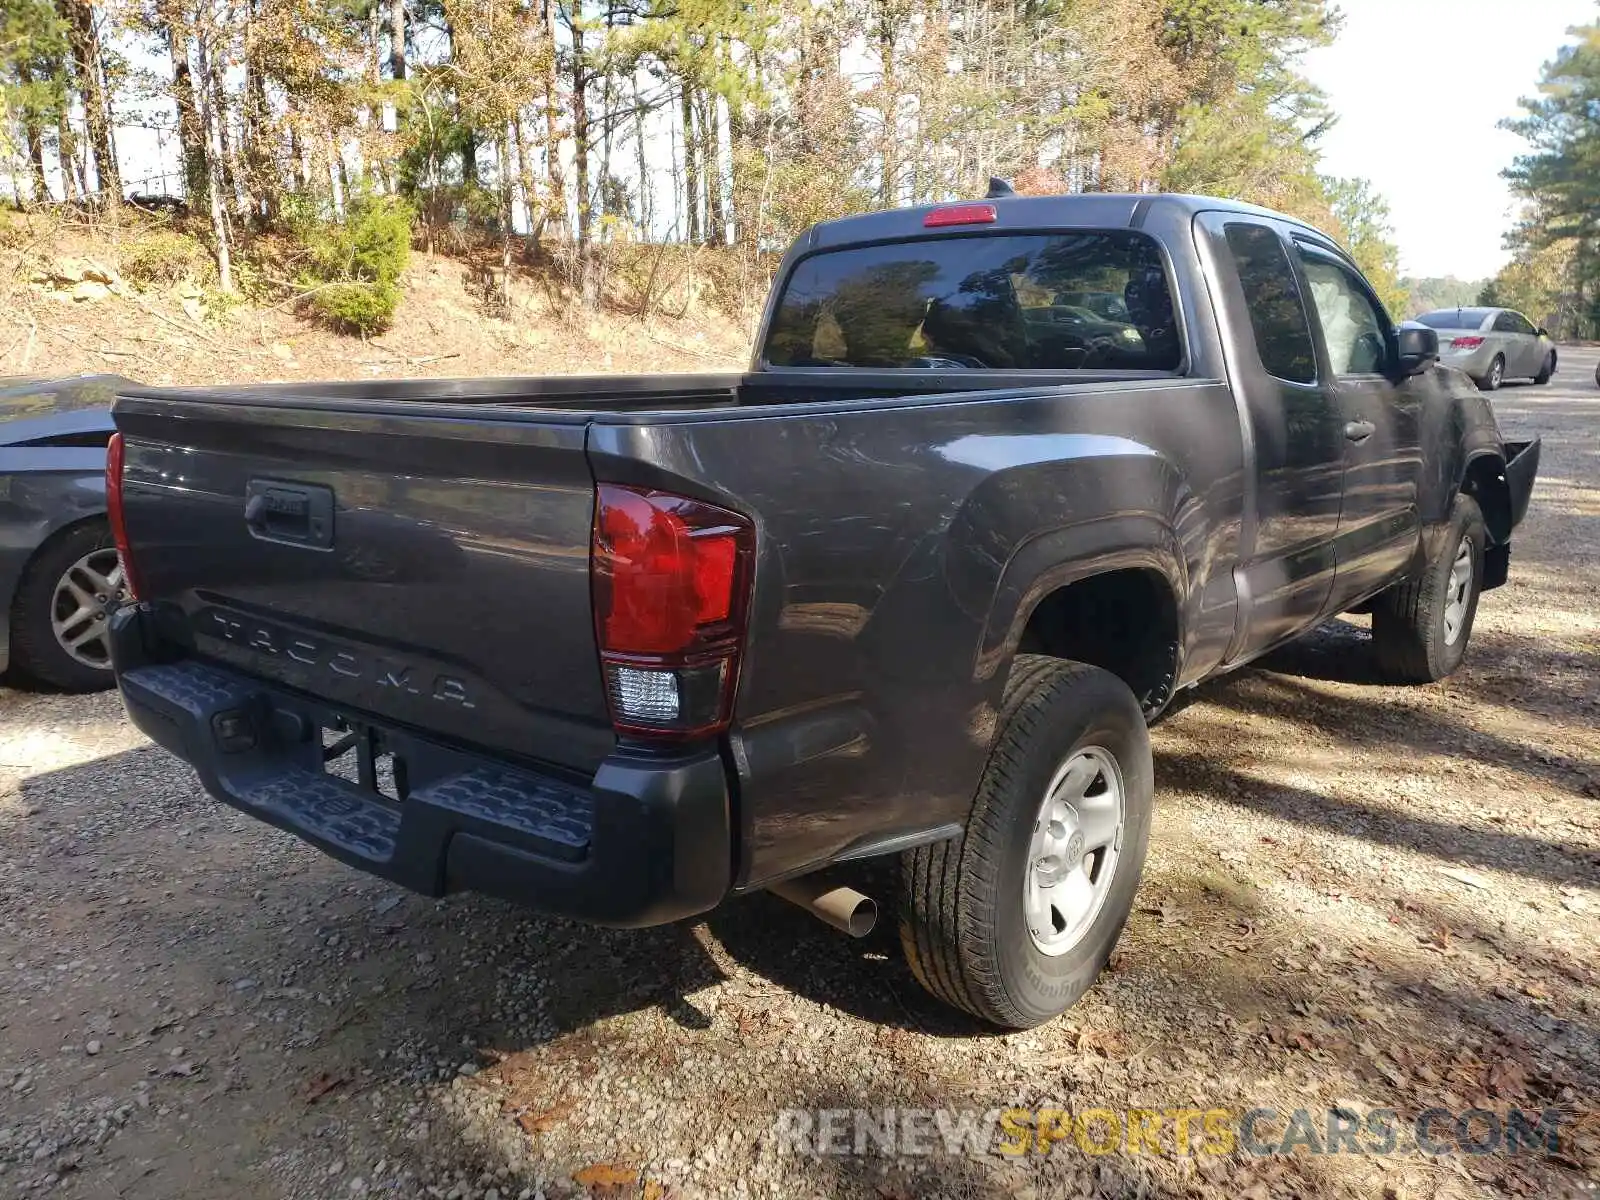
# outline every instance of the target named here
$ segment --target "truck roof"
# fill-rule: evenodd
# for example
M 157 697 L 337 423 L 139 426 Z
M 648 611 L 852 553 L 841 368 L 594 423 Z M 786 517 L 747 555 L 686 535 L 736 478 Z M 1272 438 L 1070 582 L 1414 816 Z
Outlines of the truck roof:
M 802 236 L 795 249 L 807 251 L 856 243 L 919 236 L 925 231 L 924 220 L 929 212 L 955 203 L 994 204 L 998 221 L 985 227 L 991 230 L 1008 227 L 1035 231 L 1056 228 L 1142 228 L 1154 217 L 1184 220 L 1200 212 L 1221 210 L 1290 222 L 1324 239 L 1328 236 L 1295 217 L 1234 200 L 1178 193 L 1076 193 L 1063 195 L 1031 196 L 1009 195 L 874 212 L 818 223 Z M 962 232 L 963 226 L 946 226 L 946 232 Z

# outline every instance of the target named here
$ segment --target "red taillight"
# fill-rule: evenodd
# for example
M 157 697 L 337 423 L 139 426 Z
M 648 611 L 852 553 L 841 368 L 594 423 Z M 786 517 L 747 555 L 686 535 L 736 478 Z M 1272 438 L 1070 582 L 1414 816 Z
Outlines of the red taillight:
M 619 730 L 680 737 L 720 731 L 728 725 L 744 634 L 754 552 L 754 528 L 745 517 L 710 504 L 669 493 L 603 483 L 597 489 L 591 549 L 591 573 L 596 631 L 614 724 Z
M 1481 336 L 1461 336 L 1453 339 L 1451 344 L 1453 349 L 1475 349 L 1482 345 L 1485 339 Z
M 142 590 L 130 551 L 124 512 L 123 481 L 125 451 L 122 433 L 114 433 L 110 438 L 107 449 L 106 482 L 107 513 L 114 541 L 122 566 L 125 584 L 130 599 L 137 599 Z
M 983 224 L 994 223 L 997 219 L 997 210 L 994 204 L 976 203 L 943 206 L 929 211 L 924 218 L 924 226 L 930 228 L 970 224 Z

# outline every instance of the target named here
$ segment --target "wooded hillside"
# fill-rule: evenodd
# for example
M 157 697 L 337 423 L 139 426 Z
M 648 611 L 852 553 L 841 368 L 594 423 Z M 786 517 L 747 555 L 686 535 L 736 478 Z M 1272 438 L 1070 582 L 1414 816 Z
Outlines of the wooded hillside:
M 631 241 L 696 243 L 757 253 L 777 249 L 809 222 L 843 213 L 973 194 L 990 174 L 1016 178 L 1020 190 L 1188 190 L 1234 196 L 1289 210 L 1342 235 L 1391 303 L 1404 308 L 1382 204 L 1362 182 L 1319 176 L 1316 141 L 1336 116 L 1296 69 L 1301 54 L 1335 34 L 1337 10 L 1319 0 L 449 0 L 6 0 L 0 75 L 14 202 L 105 211 L 131 196 L 172 207 L 204 237 L 226 292 L 258 237 L 347 224 L 353 211 L 401 213 L 427 248 L 499 245 L 505 261 L 549 254 L 568 270 L 576 302 L 601 303 L 596 247 Z M 359 289 L 389 286 L 366 266 L 344 274 Z M 340 271 L 322 261 L 313 286 L 334 286 Z

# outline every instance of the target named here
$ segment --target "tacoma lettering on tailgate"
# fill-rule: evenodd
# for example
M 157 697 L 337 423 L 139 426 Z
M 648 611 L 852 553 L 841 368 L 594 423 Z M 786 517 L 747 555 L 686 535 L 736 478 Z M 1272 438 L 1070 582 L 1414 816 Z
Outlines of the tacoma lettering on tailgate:
M 465 681 L 391 656 L 380 655 L 340 645 L 249 616 L 208 608 L 195 616 L 196 631 L 260 654 L 286 659 L 342 677 L 400 691 L 466 709 L 476 707 Z

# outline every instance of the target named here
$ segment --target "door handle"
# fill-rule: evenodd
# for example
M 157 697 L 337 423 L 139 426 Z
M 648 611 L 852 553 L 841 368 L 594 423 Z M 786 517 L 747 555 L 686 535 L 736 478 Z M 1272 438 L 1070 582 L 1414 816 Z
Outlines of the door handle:
M 1376 432 L 1376 426 L 1372 422 L 1364 420 L 1348 421 L 1344 427 L 1344 435 L 1347 440 L 1357 443 L 1363 442 Z

